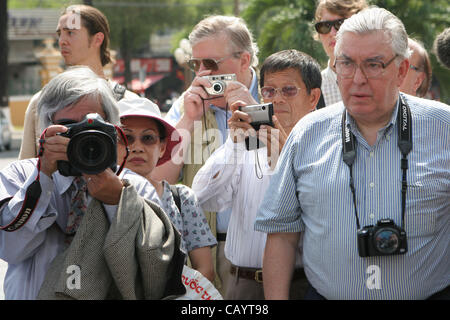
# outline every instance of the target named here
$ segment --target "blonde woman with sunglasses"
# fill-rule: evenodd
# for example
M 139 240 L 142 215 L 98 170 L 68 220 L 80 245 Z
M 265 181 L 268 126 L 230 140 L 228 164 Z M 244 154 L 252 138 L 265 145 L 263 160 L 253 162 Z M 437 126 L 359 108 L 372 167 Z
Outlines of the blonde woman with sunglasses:
M 327 106 L 342 100 L 340 92 L 336 82 L 337 78 L 336 72 L 334 66 L 334 49 L 336 42 L 335 38 L 338 31 L 344 20 L 362 10 L 368 6 L 365 0 L 320 0 L 318 3 L 315 14 L 315 22 L 314 27 L 316 32 L 314 38 L 322 43 L 324 50 L 329 58 L 327 66 L 322 72 L 322 94 L 324 98 L 325 104 Z

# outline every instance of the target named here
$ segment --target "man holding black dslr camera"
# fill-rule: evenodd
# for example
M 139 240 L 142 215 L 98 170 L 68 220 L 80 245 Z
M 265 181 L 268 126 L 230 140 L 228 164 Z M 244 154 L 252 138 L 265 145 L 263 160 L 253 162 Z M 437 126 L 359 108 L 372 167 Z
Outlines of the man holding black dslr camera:
M 320 96 L 321 79 L 320 66 L 312 57 L 296 50 L 285 50 L 273 54 L 266 59 L 261 68 L 260 77 L 261 93 L 265 104 L 254 105 L 255 101 L 239 101 L 230 106 L 234 113 L 229 121 L 230 135 L 224 145 L 214 152 L 195 176 L 193 188 L 204 210 L 219 210 L 231 206 L 232 210 L 225 248 L 225 255 L 232 263 L 225 299 L 239 300 L 264 299 L 262 268 L 262 261 L 266 239 L 266 234 L 254 230 L 254 223 L 258 207 L 263 200 L 264 192 L 268 186 L 280 152 L 290 132 L 298 120 L 315 109 Z M 301 262 L 301 244 L 296 251 L 296 270 L 293 278 L 290 299 L 302 299 L 307 285 Z
M 289 292 L 290 280 L 294 267 L 295 249 L 302 233 L 304 269 L 310 285 L 306 298 L 314 300 L 333 299 L 359 299 L 364 300 L 449 298 L 450 252 L 449 242 L 450 224 L 450 173 L 449 169 L 450 145 L 450 109 L 448 105 L 399 93 L 399 88 L 409 68 L 408 37 L 403 24 L 395 15 L 382 8 L 370 8 L 362 11 L 345 20 L 338 31 L 335 51 L 338 85 L 344 101 L 303 117 L 292 131 L 286 143 L 256 219 L 255 229 L 268 234 L 263 265 L 265 295 L 267 299 L 287 299 Z
M 149 242 L 150 234 L 140 234 L 128 224 L 140 226 L 141 219 L 155 218 L 165 230 L 153 231 L 171 234 L 173 243 L 167 243 L 170 253 L 165 251 L 166 258 L 161 258 L 161 273 L 155 274 L 142 272 L 142 278 L 151 277 L 161 279 L 160 285 L 154 283 L 160 298 L 163 291 L 171 258 L 178 257 L 179 250 L 175 243 L 179 238 L 167 217 L 143 199 L 158 201 L 155 190 L 146 179 L 126 169 L 116 173 L 116 148 L 117 137 L 114 125 L 119 123 L 119 113 L 113 93 L 107 81 L 98 77 L 90 68 L 81 66 L 71 68 L 52 79 L 43 89 L 38 102 L 38 112 L 42 129 L 46 128 L 40 139 L 40 152 L 38 158 L 17 161 L 0 171 L 0 258 L 9 263 L 4 284 L 5 299 L 52 299 L 57 291 L 68 297 L 82 299 L 100 299 L 118 297 L 109 291 L 112 280 L 119 289 L 123 284 L 117 278 L 111 263 L 127 250 L 147 254 L 144 247 L 134 247 L 134 239 L 142 237 L 142 243 Z M 122 259 L 121 263 L 131 268 L 126 272 L 119 271 L 119 277 L 133 279 L 130 287 L 134 287 L 134 275 L 129 273 L 139 262 L 139 268 L 145 268 L 146 262 Z M 110 243 L 118 233 L 123 237 L 132 236 L 129 247 L 124 243 Z M 79 279 L 74 278 L 75 284 L 68 280 L 74 267 L 79 269 Z M 122 298 L 139 298 L 138 294 L 121 291 Z M 151 207 L 158 217 L 147 214 Z M 67 274 L 64 265 L 70 261 L 74 263 L 67 265 Z M 115 251 L 107 253 L 108 247 Z M 150 221 L 141 221 L 146 225 Z M 129 235 L 129 231 L 138 233 Z

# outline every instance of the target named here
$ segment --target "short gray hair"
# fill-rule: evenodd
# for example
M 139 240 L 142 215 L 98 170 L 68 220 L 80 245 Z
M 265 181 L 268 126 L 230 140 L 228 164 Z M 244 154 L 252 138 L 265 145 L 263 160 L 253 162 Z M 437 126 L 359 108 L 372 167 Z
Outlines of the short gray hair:
M 257 44 L 253 41 L 253 37 L 243 19 L 238 17 L 232 16 L 212 15 L 200 21 L 193 29 L 189 36 L 189 40 L 192 47 L 200 41 L 206 38 L 223 34 L 228 35 L 234 50 L 239 51 L 246 51 L 250 53 L 251 57 L 251 65 L 255 68 L 258 64 L 258 59 L 257 55 L 259 50 Z
M 60 74 L 53 78 L 42 90 L 37 105 L 37 109 L 39 118 L 40 132 L 49 126 L 53 124 L 53 117 L 56 112 L 74 104 L 78 102 L 83 98 L 90 97 L 99 101 L 102 107 L 106 117 L 105 121 L 117 125 L 119 124 L 119 111 L 111 88 L 109 84 L 106 80 L 101 78 L 88 67 L 84 66 L 75 66 Z
M 373 6 L 367 9 L 365 9 L 345 20 L 341 26 L 336 36 L 335 56 L 337 56 L 340 52 L 341 40 L 344 33 L 349 32 L 360 34 L 365 34 L 377 31 L 383 31 L 390 36 L 392 50 L 396 54 L 404 59 L 406 59 L 410 57 L 411 52 L 408 47 L 408 36 L 404 26 L 400 19 L 387 10 Z

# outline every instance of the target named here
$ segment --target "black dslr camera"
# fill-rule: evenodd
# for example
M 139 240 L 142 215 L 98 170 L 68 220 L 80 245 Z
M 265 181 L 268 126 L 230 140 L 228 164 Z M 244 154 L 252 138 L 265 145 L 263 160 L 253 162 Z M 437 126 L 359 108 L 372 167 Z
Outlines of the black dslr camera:
M 65 176 L 81 176 L 82 173 L 89 174 L 97 174 L 102 172 L 109 167 L 115 172 L 117 168 L 116 160 L 117 158 L 117 133 L 114 125 L 106 123 L 100 115 L 96 113 L 91 113 L 86 115 L 84 120 L 77 123 L 64 125 L 69 129 L 64 133 L 59 134 L 70 139 L 67 149 L 67 154 L 69 161 L 58 161 L 57 166 L 60 173 Z
M 407 253 L 407 244 L 406 233 L 403 228 L 399 227 L 390 219 L 380 219 L 375 226 L 370 225 L 358 230 L 357 236 L 358 246 L 358 250 L 360 257 L 381 256 L 403 254 Z

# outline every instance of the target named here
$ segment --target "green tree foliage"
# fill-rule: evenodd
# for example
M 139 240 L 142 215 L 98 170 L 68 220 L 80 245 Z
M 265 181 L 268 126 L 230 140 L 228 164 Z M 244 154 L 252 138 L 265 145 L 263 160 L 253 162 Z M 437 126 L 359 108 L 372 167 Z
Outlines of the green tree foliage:
M 243 11 L 242 16 L 245 19 L 253 33 L 260 49 L 260 61 L 264 61 L 265 58 L 274 52 L 286 49 L 297 49 L 307 53 L 314 57 L 323 65 L 328 61 L 320 43 L 313 40 L 313 22 L 315 6 L 315 0 L 250 0 L 247 8 Z
M 243 11 L 242 15 L 252 30 L 260 49 L 260 61 L 264 60 L 270 54 L 280 50 L 292 48 L 305 52 L 316 58 L 322 66 L 326 66 L 327 58 L 320 43 L 313 39 L 313 24 L 316 0 L 249 0 L 247 8 Z M 448 0 L 369 0 L 369 4 L 385 8 L 399 17 L 403 22 L 409 35 L 423 42 L 430 55 L 433 72 L 440 84 L 441 90 L 441 96 L 446 102 L 450 97 L 450 72 L 439 65 L 432 51 L 433 42 L 437 34 L 450 25 L 450 8 Z

